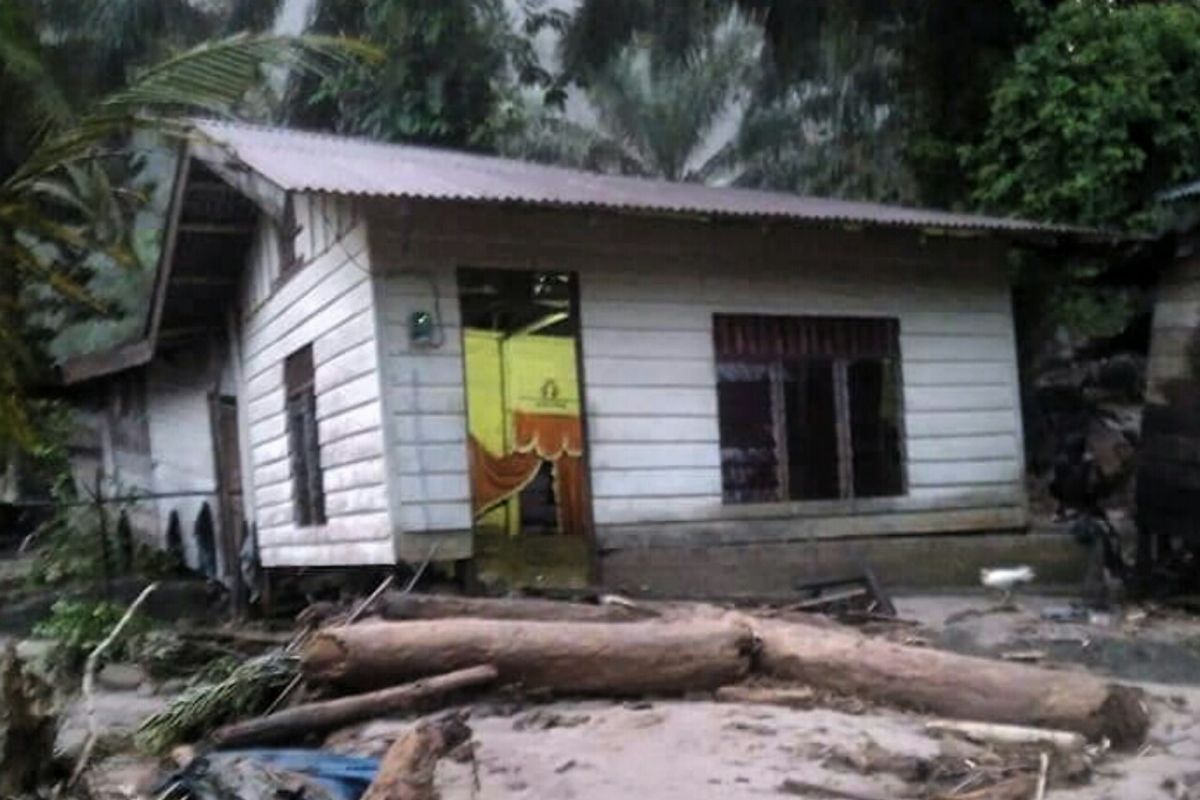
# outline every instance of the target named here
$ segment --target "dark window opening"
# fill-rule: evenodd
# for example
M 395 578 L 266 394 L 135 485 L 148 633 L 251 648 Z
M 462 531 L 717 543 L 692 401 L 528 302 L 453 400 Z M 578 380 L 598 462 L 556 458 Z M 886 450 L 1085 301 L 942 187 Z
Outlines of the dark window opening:
M 554 488 L 554 470 L 551 462 L 542 462 L 535 476 L 520 493 L 520 521 L 522 534 L 535 535 L 553 535 L 559 533 L 558 504 Z
M 898 322 L 893 319 L 719 315 L 714 317 L 723 493 L 726 503 L 742 503 L 891 496 L 904 494 L 901 428 Z
M 294 519 L 298 526 L 324 525 L 326 518 L 317 426 L 312 346 L 306 346 L 285 359 L 285 372 L 287 427 L 293 489 Z

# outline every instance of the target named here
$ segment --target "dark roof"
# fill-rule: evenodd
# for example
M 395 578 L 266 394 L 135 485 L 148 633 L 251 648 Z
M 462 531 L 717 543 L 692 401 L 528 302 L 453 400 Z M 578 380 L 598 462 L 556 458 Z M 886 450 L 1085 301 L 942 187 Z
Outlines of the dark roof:
M 1022 220 L 802 196 L 780 192 L 719 187 L 599 174 L 508 159 L 425 147 L 379 143 L 369 140 L 223 122 L 201 120 L 194 122 L 199 132 L 241 163 L 285 191 L 309 191 L 348 195 L 513 204 L 674 214 L 699 214 L 717 217 L 792 220 L 812 223 L 845 224 L 900 228 L 929 228 L 1018 235 L 1063 235 L 1092 239 L 1109 239 L 1115 236 L 1091 229 Z

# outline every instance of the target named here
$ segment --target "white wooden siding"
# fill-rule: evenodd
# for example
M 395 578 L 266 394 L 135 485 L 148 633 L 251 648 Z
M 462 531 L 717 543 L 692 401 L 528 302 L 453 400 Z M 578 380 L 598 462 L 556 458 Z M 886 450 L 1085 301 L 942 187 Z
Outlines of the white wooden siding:
M 386 387 L 385 409 L 388 419 L 388 465 L 393 507 L 399 509 L 401 526 L 406 534 L 467 530 L 471 525 L 470 496 L 466 454 L 466 419 L 461 334 L 456 282 L 452 271 L 447 285 L 446 276 L 400 266 L 384 270 L 376 285 L 382 362 L 382 379 Z M 417 310 L 439 311 L 439 348 L 412 344 L 408 334 L 408 315 Z M 461 550 L 461 539 L 437 545 L 439 557 L 463 557 L 470 554 Z
M 153 487 L 156 492 L 174 494 L 156 501 L 159 528 L 165 535 L 172 511 L 179 516 L 186 561 L 195 568 L 199 563 L 194 532 L 196 522 L 204 504 L 208 504 L 215 523 L 219 523 L 219 514 L 209 392 L 212 387 L 212 376 L 205 367 L 208 357 L 206 350 L 201 348 L 185 357 L 179 357 L 170 362 L 163 359 L 154 360 L 147 370 L 147 414 L 153 466 Z
M 350 199 L 316 195 L 297 195 L 292 198 L 296 221 L 295 254 L 302 266 L 280 280 L 274 228 L 263 219 L 244 288 L 242 341 L 250 453 L 249 464 L 254 490 L 253 511 L 263 565 L 270 567 L 394 563 L 396 553 L 384 460 L 383 432 L 373 298 L 364 220 Z M 313 348 L 320 456 L 324 482 L 327 524 L 300 528 L 293 523 L 293 491 L 286 424 L 283 361 L 289 354 L 311 343 Z
M 463 445 L 466 427 L 456 269 L 463 266 L 575 271 L 579 278 L 583 363 L 594 517 L 602 543 L 620 541 L 619 527 L 653 523 L 751 520 L 763 513 L 841 519 L 850 514 L 870 519 L 860 524 L 830 523 L 832 535 L 913 531 L 1009 527 L 1025 523 L 1022 440 L 1010 295 L 998 244 L 858 231 L 780 230 L 577 214 L 414 204 L 400 217 L 393 203 L 370 207 L 372 259 L 380 273 L 379 298 L 394 471 L 405 476 L 399 497 L 406 532 L 466 528 L 471 523 L 466 458 L 449 454 Z M 908 495 L 873 503 L 782 504 L 764 509 L 722 503 L 712 321 L 715 313 L 888 316 L 900 319 Z M 407 340 L 406 321 L 410 312 L 440 308 L 444 342 L 439 347 L 414 347 Z

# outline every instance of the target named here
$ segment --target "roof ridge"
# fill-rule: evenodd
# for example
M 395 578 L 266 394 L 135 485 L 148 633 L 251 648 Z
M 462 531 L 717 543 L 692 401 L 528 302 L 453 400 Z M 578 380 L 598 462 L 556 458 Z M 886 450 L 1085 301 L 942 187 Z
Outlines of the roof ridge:
M 708 192 L 740 192 L 774 195 L 794 199 L 834 203 L 847 206 L 888 208 L 900 211 L 917 211 L 929 213 L 962 214 L 985 216 L 966 212 L 912 205 L 807 194 L 772 188 L 736 186 L 718 186 L 697 182 L 671 180 L 661 177 L 614 174 L 571 166 L 516 158 L 499 154 L 423 143 L 395 142 L 372 138 L 361 134 L 347 134 L 235 120 L 198 117 L 193 121 L 209 125 L 248 130 L 270 135 L 287 135 L 334 142 L 347 142 L 388 149 L 393 148 L 434 156 L 450 156 L 506 164 L 519 164 L 523 166 L 558 173 L 566 173 L 605 179 L 625 179 L 674 186 L 684 186 Z M 1015 217 L 994 217 L 996 219 L 1019 220 Z
M 503 202 L 568 207 L 589 207 L 675 214 L 690 214 L 913 228 L 938 228 L 1030 234 L 1066 234 L 1116 240 L 1119 234 L 1076 226 L 905 205 L 805 195 L 774 189 L 708 186 L 704 184 L 592 172 L 578 168 L 515 159 L 494 154 L 422 144 L 383 141 L 365 137 L 222 119 L 192 118 L 194 126 L 208 133 L 250 166 L 288 190 L 483 202 Z M 302 150 L 326 148 L 314 158 L 301 158 Z

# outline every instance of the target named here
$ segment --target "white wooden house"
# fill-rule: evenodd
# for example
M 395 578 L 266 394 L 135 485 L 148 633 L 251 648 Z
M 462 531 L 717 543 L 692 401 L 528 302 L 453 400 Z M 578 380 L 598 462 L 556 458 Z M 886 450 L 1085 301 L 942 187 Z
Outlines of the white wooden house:
M 747 591 L 778 587 L 847 542 L 897 546 L 893 576 L 937 570 L 938 549 L 913 550 L 914 542 L 1012 541 L 1027 525 L 1021 421 L 1007 255 L 1012 246 L 1051 246 L 1089 233 L 1022 221 L 597 175 L 474 155 L 221 123 L 199 122 L 179 174 L 152 310 L 142 341 L 65 365 L 69 383 L 135 370 L 144 373 L 154 492 L 210 491 L 228 531 L 242 515 L 255 527 L 261 563 L 268 568 L 374 565 L 477 557 L 481 524 L 496 527 L 506 559 L 584 558 L 605 583 Z M 523 342 L 528 358 L 501 343 L 499 361 L 468 363 L 477 342 Z M 580 441 L 546 449 L 547 431 L 560 424 Z M 535 388 L 481 388 L 493 376 Z M 562 530 L 567 510 L 582 529 Z M 495 403 L 494 435 L 482 431 Z

